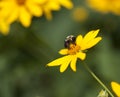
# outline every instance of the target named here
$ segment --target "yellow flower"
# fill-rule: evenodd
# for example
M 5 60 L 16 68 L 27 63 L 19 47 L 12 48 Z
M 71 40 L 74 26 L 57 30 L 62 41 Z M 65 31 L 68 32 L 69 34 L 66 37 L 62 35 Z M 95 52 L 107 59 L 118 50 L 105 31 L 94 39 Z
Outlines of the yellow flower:
M 120 0 L 87 0 L 88 5 L 92 8 L 103 13 L 108 13 L 109 12 L 113 13 L 117 15 L 120 15 L 120 7 L 119 3 L 120 5 Z
M 14 22 L 14 21 L 18 21 L 22 23 L 22 25 L 26 27 L 30 26 L 32 17 L 34 16 L 39 17 L 43 15 L 44 12 L 46 16 L 49 19 L 51 19 L 52 15 L 51 17 L 51 11 L 54 10 L 59 10 L 61 6 L 61 5 L 65 7 L 70 9 L 71 8 L 73 7 L 72 1 L 71 3 L 70 0 L 0 0 L 0 14 L 3 14 L 4 17 L 6 17 L 7 22 L 10 24 Z
M 68 9 L 74 8 L 73 7 L 73 3 L 69 0 L 46 0 L 46 3 L 42 5 L 43 11 L 45 15 L 48 20 L 51 20 L 52 16 L 51 11 L 56 11 L 60 10 L 61 6 L 63 6 L 67 8 Z
M 9 28 L 10 24 L 16 21 L 18 21 L 25 27 L 29 27 L 31 23 L 32 17 L 34 16 L 39 17 L 43 15 L 43 13 L 46 15 L 47 19 L 51 19 L 52 17 L 51 11 L 54 10 L 60 10 L 61 6 L 63 6 L 69 9 L 71 9 L 73 6 L 73 2 L 72 4 L 71 0 L 0 0 L 0 29 L 1 33 L 5 34 L 6 35 L 8 34 L 9 30 Z M 2 15 L 2 19 L 1 17 Z
M 9 24 L 13 23 L 14 21 L 18 21 L 22 23 L 22 25 L 26 27 L 30 26 L 31 22 L 32 16 L 37 16 L 37 17 L 41 16 L 43 12 L 41 6 L 40 8 L 40 4 L 46 3 L 45 2 L 45 0 L 0 0 L 0 14 L 2 14 L 6 19 Z
M 62 49 L 58 52 L 62 55 L 67 55 L 61 58 L 59 58 L 47 64 L 47 66 L 59 66 L 60 64 L 60 72 L 64 72 L 67 68 L 70 63 L 71 70 L 72 69 L 74 71 L 76 71 L 76 62 L 78 57 L 79 59 L 84 60 L 86 57 L 86 53 L 84 52 L 85 50 L 90 48 L 97 44 L 102 38 L 100 37 L 96 37 L 99 32 L 99 30 L 93 30 L 89 32 L 83 37 L 82 35 L 77 35 L 79 36 L 75 37 L 72 35 L 68 36 L 65 41 L 65 47 L 67 48 L 63 49 Z
M 113 91 L 114 91 L 117 96 L 118 97 L 120 97 L 120 84 L 119 84 L 116 82 L 111 82 L 111 86 Z

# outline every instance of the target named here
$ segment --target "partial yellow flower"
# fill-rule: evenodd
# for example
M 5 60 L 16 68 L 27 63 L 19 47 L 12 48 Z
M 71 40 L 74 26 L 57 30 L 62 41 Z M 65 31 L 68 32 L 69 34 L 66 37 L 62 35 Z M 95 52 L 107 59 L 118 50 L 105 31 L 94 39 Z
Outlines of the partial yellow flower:
M 6 23 L 10 25 L 11 24 L 16 21 L 20 22 L 24 27 L 29 27 L 31 23 L 32 19 L 33 16 L 40 17 L 44 14 L 45 14 L 46 18 L 50 20 L 52 17 L 52 11 L 56 10 L 56 11 L 60 10 L 61 6 L 63 6 L 69 9 L 71 9 L 73 6 L 73 2 L 72 4 L 71 0 L 0 0 L 0 15 L 2 15 L 5 19 Z M 4 24 L 2 23 L 1 27 L 2 27 L 6 29 L 3 31 L 1 32 L 5 33 L 3 32 L 8 32 L 9 29 L 5 28 Z
M 46 0 L 46 3 L 42 5 L 43 11 L 47 19 L 50 20 L 52 19 L 52 13 L 50 12 L 55 11 L 56 11 L 60 10 L 61 6 L 63 6 L 67 8 L 68 9 L 74 8 L 73 7 L 73 2 L 72 4 L 71 0 Z
M 120 5 L 120 0 L 87 0 L 88 5 L 95 10 L 96 10 L 103 13 L 109 13 L 110 12 L 117 15 L 120 15 L 120 7 L 119 3 Z
M 111 82 L 111 85 L 112 89 L 117 96 L 118 97 L 120 97 L 120 84 L 116 82 Z
M 61 58 L 59 58 L 47 64 L 47 66 L 60 66 L 60 72 L 64 72 L 67 68 L 69 65 L 70 64 L 71 69 L 74 71 L 76 71 L 76 64 L 77 58 L 81 60 L 84 60 L 86 57 L 86 53 L 84 52 L 85 50 L 90 48 L 97 44 L 102 38 L 100 37 L 96 37 L 99 32 L 99 30 L 93 30 L 89 32 L 83 37 L 82 35 L 77 35 L 79 36 L 75 37 L 72 35 L 68 36 L 65 41 L 65 48 L 60 50 L 59 53 L 62 55 L 67 55 Z
M 108 4 L 107 0 L 87 0 L 88 5 L 92 8 L 98 11 L 105 13 L 109 12 L 109 7 L 108 6 L 110 5 L 106 6 Z
M 41 16 L 43 12 L 41 6 L 40 8 L 40 4 L 44 4 L 46 0 L 0 0 L 0 14 L 2 14 L 6 19 L 9 24 L 14 23 L 12 22 L 17 21 L 21 22 L 21 24 L 25 27 L 26 27 L 30 26 L 31 22 L 32 16 L 37 16 L 37 17 Z
M 79 6 L 79 7 L 74 8 L 72 14 L 73 20 L 78 21 L 76 22 L 81 22 L 86 20 L 88 17 L 88 13 L 87 9 L 86 9 L 83 7 Z

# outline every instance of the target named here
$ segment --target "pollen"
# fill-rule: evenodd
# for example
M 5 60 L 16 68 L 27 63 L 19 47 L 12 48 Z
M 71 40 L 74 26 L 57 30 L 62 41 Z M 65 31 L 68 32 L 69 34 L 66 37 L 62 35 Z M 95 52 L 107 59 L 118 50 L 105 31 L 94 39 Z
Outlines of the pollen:
M 79 46 L 75 44 L 70 44 L 70 48 L 68 50 L 68 54 L 73 55 L 79 52 L 80 50 L 80 46 Z
M 20 6 L 25 4 L 26 0 L 16 0 L 18 5 L 20 5 Z

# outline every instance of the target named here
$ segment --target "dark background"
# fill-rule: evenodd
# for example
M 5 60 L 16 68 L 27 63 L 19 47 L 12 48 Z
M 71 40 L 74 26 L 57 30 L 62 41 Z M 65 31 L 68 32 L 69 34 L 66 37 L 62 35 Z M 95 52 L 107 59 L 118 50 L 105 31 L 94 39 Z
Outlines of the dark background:
M 0 37 L 0 97 L 96 97 L 102 88 L 86 70 L 83 65 L 81 61 L 77 61 L 77 72 L 73 72 L 70 67 L 63 73 L 59 73 L 59 67 L 46 67 L 46 64 L 57 58 L 63 57 L 57 53 L 62 48 L 64 48 L 64 41 L 65 37 L 72 34 L 76 36 L 80 34 L 85 35 L 88 31 L 93 30 L 100 29 L 100 32 L 98 36 L 102 36 L 102 40 L 93 48 L 88 50 L 87 55 L 86 62 L 89 66 L 104 83 L 111 89 L 110 84 L 111 80 L 120 83 L 120 79 L 119 75 L 120 71 L 120 16 L 117 16 L 111 13 L 105 14 L 100 13 L 95 11 L 87 6 L 86 3 L 81 0 L 74 0 L 74 7 L 71 11 L 64 8 L 63 7 L 60 11 L 52 12 L 54 18 L 49 22 L 44 16 L 40 18 L 33 18 L 31 26 L 29 28 L 25 28 L 17 22 L 11 25 L 11 29 L 9 35 L 5 36 L 1 34 Z M 81 7 L 85 10 L 86 18 L 77 21 L 73 15 L 77 7 L 81 8 Z M 84 13 L 78 11 L 78 18 Z

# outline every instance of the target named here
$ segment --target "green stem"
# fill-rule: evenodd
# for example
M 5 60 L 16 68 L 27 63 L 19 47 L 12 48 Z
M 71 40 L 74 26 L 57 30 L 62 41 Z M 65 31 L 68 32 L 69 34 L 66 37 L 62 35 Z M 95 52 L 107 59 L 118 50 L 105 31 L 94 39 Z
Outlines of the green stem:
M 98 82 L 107 92 L 112 96 L 110 97 L 114 97 L 114 96 L 106 86 L 104 83 L 103 85 L 103 83 L 94 73 L 93 71 L 92 73 L 92 71 L 84 61 L 84 65 L 87 70 Z

